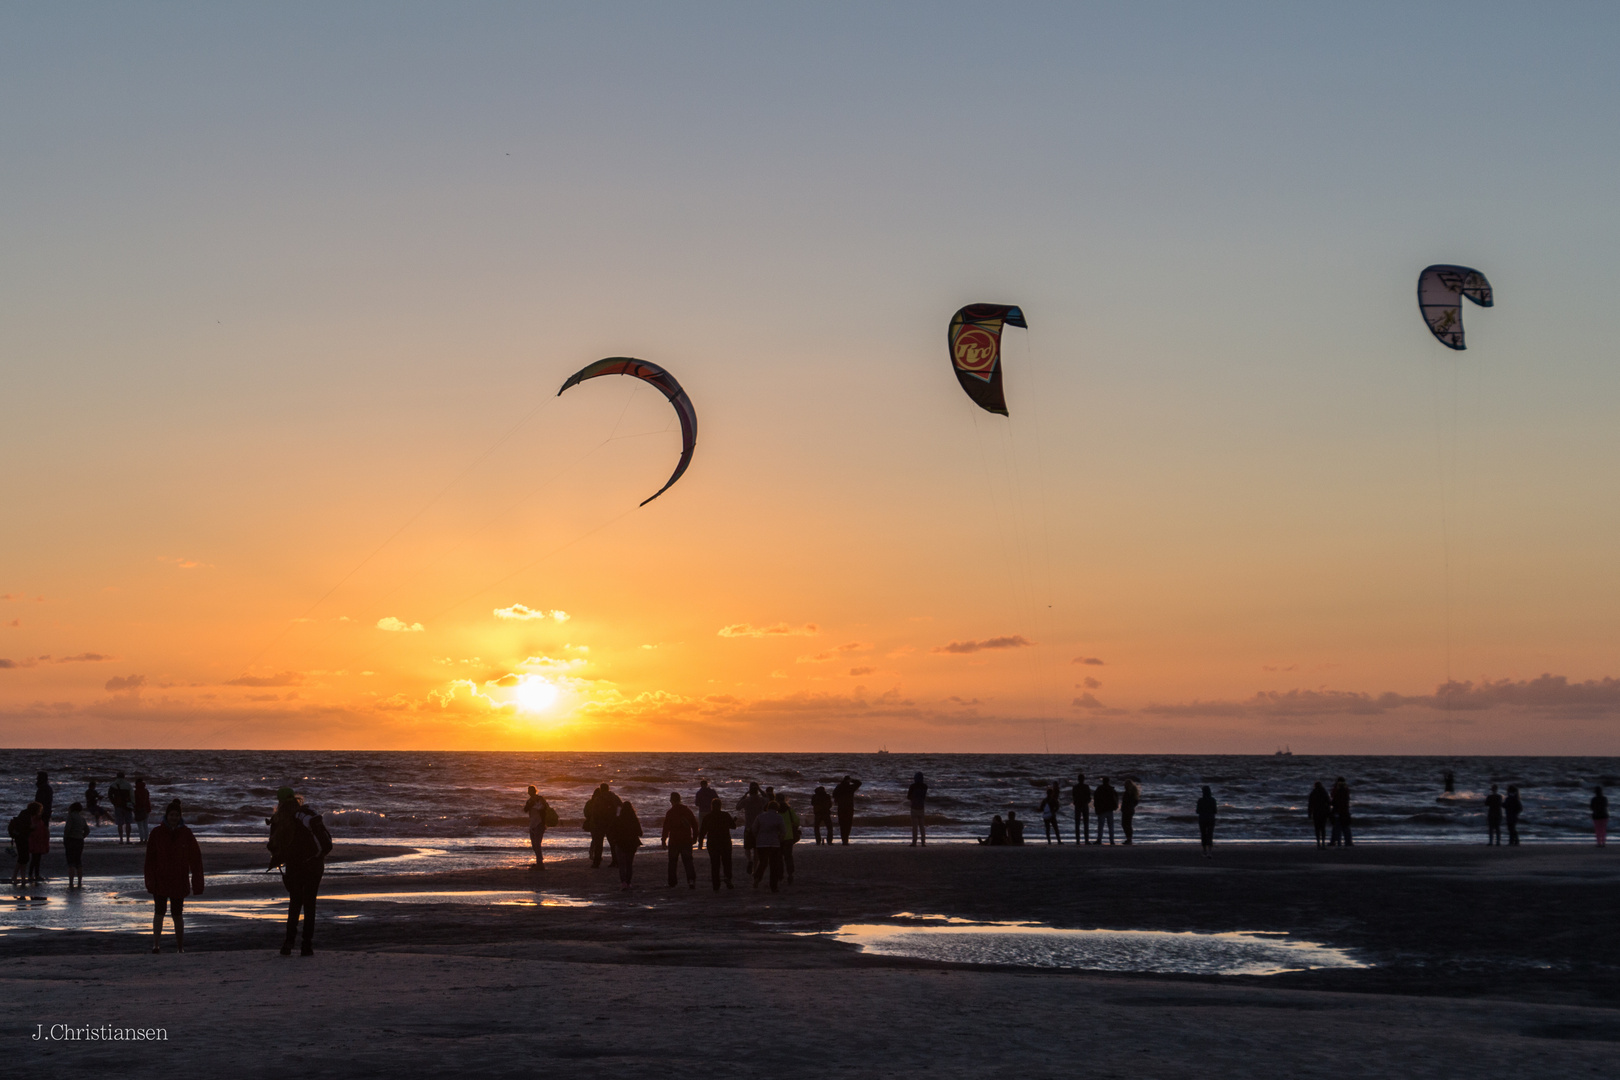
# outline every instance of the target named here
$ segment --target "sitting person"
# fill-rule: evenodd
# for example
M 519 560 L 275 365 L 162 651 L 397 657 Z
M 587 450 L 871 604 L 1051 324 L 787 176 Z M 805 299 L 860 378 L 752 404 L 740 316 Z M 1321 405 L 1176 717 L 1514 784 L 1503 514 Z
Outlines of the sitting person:
M 1006 843 L 1012 845 L 1024 845 L 1024 840 L 1023 832 L 1025 823 L 1017 818 L 1015 811 L 1009 811 L 1005 825 L 1007 834 Z
M 1000 815 L 995 815 L 992 820 L 988 838 L 978 838 L 978 843 L 1001 846 L 1007 844 L 1007 828 Z

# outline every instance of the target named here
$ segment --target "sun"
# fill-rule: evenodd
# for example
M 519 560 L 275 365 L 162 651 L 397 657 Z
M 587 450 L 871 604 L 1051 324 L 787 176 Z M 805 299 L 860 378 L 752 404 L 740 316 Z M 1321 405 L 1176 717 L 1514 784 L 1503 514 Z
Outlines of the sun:
M 524 675 L 513 691 L 513 698 L 519 710 L 526 713 L 542 713 L 550 709 L 558 701 L 559 691 L 557 686 L 542 676 L 530 674 Z

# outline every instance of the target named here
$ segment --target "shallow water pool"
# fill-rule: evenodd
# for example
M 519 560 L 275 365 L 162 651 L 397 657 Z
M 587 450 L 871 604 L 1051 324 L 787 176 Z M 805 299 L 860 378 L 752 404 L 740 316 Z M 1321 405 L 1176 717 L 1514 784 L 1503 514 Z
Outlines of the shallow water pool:
M 1243 975 L 1272 975 L 1286 972 L 1330 968 L 1366 968 L 1347 951 L 1318 943 L 1290 939 L 1286 934 L 1244 931 L 1213 933 L 1058 928 L 1030 923 L 983 923 L 940 916 L 896 916 L 905 922 L 843 925 L 831 935 L 871 953 L 953 963 L 1128 972 Z

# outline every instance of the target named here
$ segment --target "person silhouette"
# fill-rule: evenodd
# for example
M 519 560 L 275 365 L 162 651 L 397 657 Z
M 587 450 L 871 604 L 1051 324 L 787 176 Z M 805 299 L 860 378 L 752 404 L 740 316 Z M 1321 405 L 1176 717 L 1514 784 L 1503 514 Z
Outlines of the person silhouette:
M 1200 830 L 1200 837 L 1203 857 L 1210 859 L 1218 804 L 1212 794 L 1211 786 L 1202 786 L 1202 795 L 1196 804 L 1195 808 Z
M 1509 785 L 1503 805 L 1506 821 L 1509 846 L 1515 846 L 1519 845 L 1518 826 L 1518 821 L 1523 809 L 1523 805 L 1517 785 Z
M 1114 846 L 1115 841 L 1114 824 L 1114 814 L 1119 804 L 1118 792 L 1110 783 L 1109 778 L 1104 776 L 1094 793 L 1093 800 L 1097 818 L 1097 843 L 1101 846 L 1104 827 L 1107 829 L 1109 846 Z
M 1080 844 L 1085 845 L 1090 843 L 1089 819 L 1093 796 L 1092 788 L 1085 780 L 1084 772 L 1077 774 L 1077 780 L 1072 789 L 1072 799 L 1074 811 L 1076 833 Z
M 1327 830 L 1332 811 L 1332 803 L 1328 792 L 1321 782 L 1316 781 L 1309 795 L 1307 807 L 1309 817 L 1313 825 L 1317 847 L 1321 849 L 1327 846 Z
M 1500 846 L 1502 842 L 1502 829 L 1503 797 L 1498 791 L 1497 784 L 1492 784 L 1489 794 L 1486 799 L 1488 846 L 1493 845 Z

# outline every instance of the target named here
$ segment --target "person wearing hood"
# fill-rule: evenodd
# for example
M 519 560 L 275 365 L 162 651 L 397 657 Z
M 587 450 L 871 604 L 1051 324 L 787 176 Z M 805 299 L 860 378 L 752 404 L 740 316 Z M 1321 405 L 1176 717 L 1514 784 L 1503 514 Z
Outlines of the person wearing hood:
M 145 887 L 154 900 L 153 932 L 151 952 L 159 954 L 162 928 L 166 910 L 171 913 L 177 952 L 184 952 L 183 902 L 188 895 L 201 895 L 205 886 L 200 848 L 194 834 L 183 822 L 181 800 L 175 799 L 168 804 L 163 821 L 150 835 L 145 860 Z
M 149 820 L 152 808 L 150 792 L 145 783 L 144 778 L 136 776 L 134 790 L 134 809 L 135 822 L 139 832 L 139 843 L 143 845 L 147 843 L 149 834 Z
M 300 912 L 304 916 L 301 956 L 311 956 L 318 891 L 324 871 L 324 860 L 333 848 L 333 841 L 319 814 L 302 802 L 291 787 L 282 786 L 277 792 L 278 806 L 269 821 L 270 837 L 267 844 L 271 854 L 270 868 L 279 868 L 289 899 L 286 933 L 280 951 L 283 956 L 290 955 L 297 935 Z
M 1204 858 L 1210 858 L 1218 804 L 1212 794 L 1212 789 L 1208 785 L 1202 787 L 1202 795 L 1196 804 L 1195 809 L 1199 824 L 1202 852 Z
M 82 803 L 75 802 L 70 806 L 65 822 L 62 836 L 68 871 L 68 887 L 83 887 L 82 857 L 85 841 L 90 829 L 84 817 Z
M 917 772 L 907 792 L 907 798 L 909 803 L 912 835 L 911 846 L 926 845 L 925 809 L 928 787 L 921 772 Z
M 1327 847 L 1327 830 L 1332 811 L 1331 799 L 1321 781 L 1316 781 L 1308 797 L 1307 810 L 1314 829 L 1317 848 L 1322 849 Z

